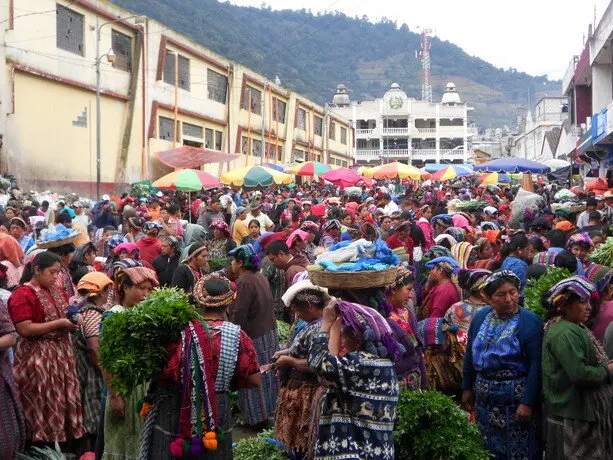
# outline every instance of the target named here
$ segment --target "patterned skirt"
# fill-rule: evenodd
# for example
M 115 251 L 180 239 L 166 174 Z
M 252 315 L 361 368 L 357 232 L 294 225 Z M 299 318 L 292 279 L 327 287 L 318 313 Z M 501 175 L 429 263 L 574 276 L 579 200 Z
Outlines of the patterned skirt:
M 136 460 L 138 456 L 140 444 L 140 433 L 142 426 L 142 420 L 138 412 L 140 401 L 145 397 L 146 391 L 146 385 L 139 385 L 130 396 L 125 398 L 125 409 L 123 418 L 117 418 L 112 415 L 110 398 L 107 398 L 104 415 L 104 452 L 102 458 L 104 460 Z
M 6 381 L 0 373 L 0 458 L 5 459 L 11 459 L 16 458 L 16 452 L 23 450 L 25 439 L 25 428 L 19 402 L 7 381 Z
M 266 421 L 275 414 L 277 405 L 277 398 L 279 382 L 277 377 L 271 370 L 269 372 L 262 374 L 262 383 L 261 387 L 249 389 L 241 389 L 239 392 L 239 405 L 244 418 L 249 425 L 256 425 Z M 253 340 L 254 346 L 257 353 L 258 361 L 260 366 L 270 363 L 273 355 L 279 348 L 279 343 L 277 330 L 275 329 Z
M 140 460 L 170 460 L 172 457 L 170 453 L 170 445 L 177 437 L 178 428 L 181 405 L 181 387 L 160 387 L 155 392 L 153 406 L 148 415 L 142 430 Z M 232 459 L 232 429 L 233 423 L 231 413 L 231 399 L 228 393 L 216 393 L 216 399 L 219 428 L 223 431 L 223 439 L 218 438 L 218 448 L 214 451 L 206 451 L 198 457 L 190 456 L 191 459 L 200 458 L 208 460 L 227 460 Z
M 18 342 L 15 353 L 14 373 L 20 397 L 27 429 L 27 439 L 36 442 L 61 442 L 82 437 L 85 433 L 82 417 L 82 411 L 74 355 L 70 337 L 68 335 L 55 339 L 38 338 L 34 339 L 22 339 Z
M 312 405 L 313 401 L 318 393 L 319 386 L 307 384 L 299 388 L 293 389 L 286 387 L 280 389 L 278 399 L 278 408 L 275 423 L 275 432 L 277 439 L 285 445 L 288 449 L 304 453 L 308 451 L 312 428 L 317 428 L 311 425 L 311 421 L 313 414 Z
M 488 379 L 479 374 L 475 386 L 476 420 L 479 428 L 486 441 L 487 448 L 490 452 L 493 459 L 502 460 L 542 460 L 541 433 L 540 414 L 535 410 L 530 421 L 524 423 L 517 421 L 515 414 L 523 393 L 526 378 L 511 378 L 502 380 Z

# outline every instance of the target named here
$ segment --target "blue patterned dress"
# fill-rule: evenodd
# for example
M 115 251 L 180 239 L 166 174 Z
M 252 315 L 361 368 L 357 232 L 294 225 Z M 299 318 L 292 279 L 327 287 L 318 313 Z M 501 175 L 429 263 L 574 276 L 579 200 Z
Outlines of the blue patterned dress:
M 317 333 L 313 338 L 308 360 L 309 366 L 326 381 L 328 387 L 322 399 L 315 451 L 315 460 L 354 460 L 369 459 L 394 460 L 394 447 L 392 435 L 396 414 L 396 407 L 399 391 L 397 378 L 391 361 L 363 351 L 352 352 L 338 356 L 332 356 L 328 350 L 328 333 Z
M 485 318 L 473 342 L 473 364 L 477 374 L 475 389 L 476 415 L 478 427 L 486 439 L 487 447 L 494 459 L 505 460 L 529 460 L 542 458 L 541 435 L 538 420 L 538 414 L 534 414 L 530 422 L 522 423 L 517 421 L 515 414 L 523 394 L 527 372 L 526 358 L 517 335 L 520 317 L 519 313 L 504 319 L 499 318 L 493 310 Z

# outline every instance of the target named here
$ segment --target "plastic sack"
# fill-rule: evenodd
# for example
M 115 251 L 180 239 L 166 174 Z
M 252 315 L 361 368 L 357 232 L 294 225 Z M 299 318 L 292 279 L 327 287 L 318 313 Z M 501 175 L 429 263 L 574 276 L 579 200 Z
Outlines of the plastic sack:
M 511 204 L 512 218 L 513 220 L 522 221 L 528 215 L 536 216 L 538 214 L 538 210 L 544 208 L 546 202 L 541 196 L 535 193 L 529 192 L 523 189 L 520 189 L 515 197 L 514 201 Z

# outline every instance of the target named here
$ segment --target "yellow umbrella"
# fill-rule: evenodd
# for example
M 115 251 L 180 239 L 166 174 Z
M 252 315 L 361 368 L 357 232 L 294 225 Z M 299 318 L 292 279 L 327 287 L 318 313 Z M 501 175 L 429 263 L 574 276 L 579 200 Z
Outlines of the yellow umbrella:
M 357 173 L 360 175 L 364 175 L 364 173 L 373 168 L 370 168 L 366 166 L 362 166 L 357 169 Z
M 286 185 L 294 182 L 294 175 L 286 174 L 264 166 L 248 166 L 239 169 L 227 172 L 220 177 L 220 182 L 227 185 L 251 187 L 278 185 Z
M 383 165 L 372 168 L 364 172 L 362 176 L 379 179 L 388 178 L 392 179 L 395 178 L 404 179 L 409 178 L 415 180 L 419 180 L 429 176 L 429 174 L 423 172 L 413 166 L 398 162 L 395 162 Z
M 490 184 L 495 185 L 499 184 L 498 183 L 499 178 L 497 172 L 492 172 L 494 173 L 488 173 L 482 176 L 481 179 L 481 184 L 484 185 Z

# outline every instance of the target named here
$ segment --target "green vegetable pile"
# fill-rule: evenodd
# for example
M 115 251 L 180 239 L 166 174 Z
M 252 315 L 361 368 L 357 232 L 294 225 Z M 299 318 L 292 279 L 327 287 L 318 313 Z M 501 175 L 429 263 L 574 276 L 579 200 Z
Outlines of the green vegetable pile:
M 397 418 L 394 430 L 395 454 L 395 460 L 430 460 L 434 459 L 457 460 L 485 460 L 490 457 L 484 446 L 484 441 L 476 425 L 468 420 L 468 414 L 458 407 L 452 399 L 438 391 L 403 391 L 400 395 L 397 407 Z
M 490 206 L 490 203 L 482 201 L 471 200 L 464 202 L 457 204 L 456 209 L 460 211 L 467 212 L 482 212 L 485 207 Z
M 112 376 L 111 387 L 120 394 L 127 395 L 138 385 L 146 382 L 162 370 L 166 356 L 166 348 L 168 344 L 179 340 L 184 326 L 197 317 L 195 310 L 189 303 L 187 295 L 181 290 L 165 288 L 155 291 L 144 300 L 133 308 L 121 313 L 115 313 L 104 319 L 100 339 L 100 358 L 102 368 Z
M 277 326 L 279 341 L 280 344 L 287 346 L 290 337 L 291 331 L 291 326 L 287 323 L 283 321 L 277 320 L 276 322 Z
M 613 267 L 613 237 L 608 237 L 604 243 L 600 245 L 600 247 L 590 254 L 588 257 L 592 262 L 605 266 L 609 267 Z
M 525 308 L 540 316 L 543 320 L 546 317 L 547 311 L 543 305 L 541 300 L 542 294 L 546 292 L 557 283 L 562 280 L 571 277 L 572 275 L 567 269 L 556 267 L 549 267 L 546 273 L 537 279 L 530 279 L 524 291 L 524 304 Z
M 274 439 L 274 433 L 270 430 L 265 430 L 255 437 L 245 438 L 239 441 L 233 449 L 233 456 L 234 460 L 287 460 L 290 458 L 283 448 L 266 439 Z

